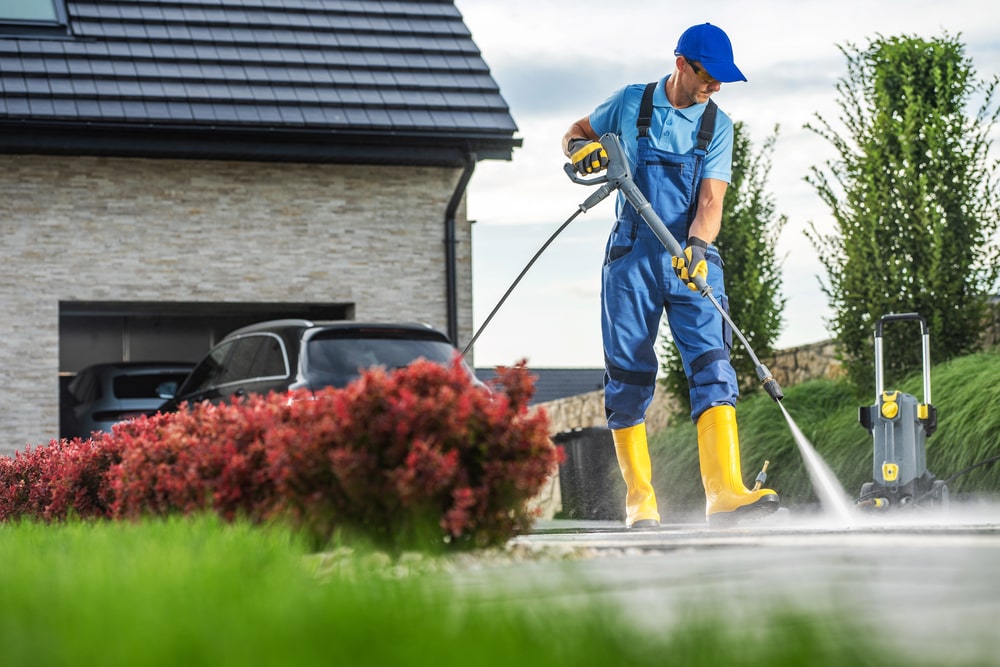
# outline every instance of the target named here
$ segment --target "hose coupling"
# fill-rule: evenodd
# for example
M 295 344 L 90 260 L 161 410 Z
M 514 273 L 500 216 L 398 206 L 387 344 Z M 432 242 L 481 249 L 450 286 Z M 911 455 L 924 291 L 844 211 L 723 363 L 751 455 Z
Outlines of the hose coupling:
M 872 498 L 866 499 L 858 503 L 858 506 L 866 509 L 877 510 L 887 510 L 890 506 L 890 502 L 887 498 L 879 497 L 874 497 Z
M 762 362 L 756 368 L 756 373 L 765 390 L 770 397 L 777 402 L 780 402 L 784 397 L 782 389 L 769 370 Z
M 755 480 L 755 484 L 752 491 L 757 491 L 761 489 L 767 478 L 766 472 L 769 465 L 769 460 L 765 460 L 761 472 L 757 476 Z

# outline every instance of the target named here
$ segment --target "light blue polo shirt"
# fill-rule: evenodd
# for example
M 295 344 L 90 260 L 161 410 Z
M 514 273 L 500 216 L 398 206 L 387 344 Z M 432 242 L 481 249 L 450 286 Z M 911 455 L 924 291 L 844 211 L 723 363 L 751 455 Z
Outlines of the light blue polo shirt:
M 674 153 L 685 154 L 692 152 L 697 144 L 697 133 L 702 115 L 708 103 L 693 105 L 683 109 L 674 108 L 668 100 L 664 89 L 669 74 L 659 81 L 653 96 L 653 112 L 648 136 L 652 145 L 656 148 Z M 646 84 L 632 84 L 617 91 L 594 110 L 589 117 L 592 128 L 598 136 L 611 132 L 621 135 L 622 143 L 634 174 L 637 148 L 637 131 L 636 126 L 642 95 Z M 719 109 L 717 113 L 714 136 L 709 145 L 703 168 L 703 178 L 713 178 L 729 183 L 731 179 L 733 137 L 732 120 Z

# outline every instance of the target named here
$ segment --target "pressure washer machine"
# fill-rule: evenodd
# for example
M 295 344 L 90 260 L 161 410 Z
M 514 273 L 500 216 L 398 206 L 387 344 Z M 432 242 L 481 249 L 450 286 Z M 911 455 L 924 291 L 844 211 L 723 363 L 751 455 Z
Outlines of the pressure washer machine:
M 875 404 L 859 408 L 859 422 L 872 434 L 874 442 L 873 481 L 863 484 L 858 502 L 859 506 L 871 509 L 886 509 L 914 505 L 946 508 L 948 503 L 948 488 L 944 482 L 936 479 L 926 468 L 926 440 L 935 432 L 937 425 L 937 410 L 931 402 L 929 334 L 926 319 L 915 313 L 885 315 L 876 323 L 874 339 L 875 387 L 876 396 Z M 922 339 L 923 401 L 918 401 L 915 396 L 898 391 L 886 391 L 884 385 L 883 352 L 883 327 L 886 322 L 912 320 L 920 322 Z

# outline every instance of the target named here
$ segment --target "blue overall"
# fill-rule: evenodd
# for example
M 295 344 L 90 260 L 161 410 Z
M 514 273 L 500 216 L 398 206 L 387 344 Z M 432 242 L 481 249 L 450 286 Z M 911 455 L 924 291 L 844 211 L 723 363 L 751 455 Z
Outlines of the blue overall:
M 737 378 L 729 359 L 733 334 L 710 301 L 688 287 L 677 276 L 671 264 L 671 256 L 630 203 L 621 207 L 606 248 L 602 287 L 602 327 L 605 361 L 605 406 L 609 427 L 616 430 L 643 422 L 654 391 L 659 363 L 655 349 L 664 310 L 688 379 L 693 421 L 712 406 L 735 405 L 738 394 Z M 685 246 L 690 223 L 694 216 L 705 151 L 701 145 L 686 155 L 656 149 L 640 128 L 633 179 L 676 239 Z M 725 293 L 722 261 L 714 245 L 705 252 L 709 263 L 708 281 L 718 302 L 728 311 L 728 300 Z

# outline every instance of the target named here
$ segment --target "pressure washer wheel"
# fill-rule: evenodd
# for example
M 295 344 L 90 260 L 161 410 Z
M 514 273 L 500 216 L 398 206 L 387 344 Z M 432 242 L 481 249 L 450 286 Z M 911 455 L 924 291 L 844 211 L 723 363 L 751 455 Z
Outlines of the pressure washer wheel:
M 938 480 L 933 482 L 931 491 L 929 497 L 930 505 L 938 507 L 941 509 L 947 509 L 949 505 L 949 491 L 947 485 L 944 481 Z
M 862 484 L 860 495 L 859 498 L 862 499 L 869 499 L 874 489 L 874 482 L 866 482 Z
M 945 481 L 936 480 L 931 483 L 929 490 L 926 486 L 921 487 L 926 491 L 920 492 L 921 486 L 914 488 L 890 490 L 882 487 L 876 488 L 876 484 L 872 482 L 863 483 L 858 503 L 861 507 L 871 510 L 885 510 L 895 507 L 917 506 L 926 509 L 932 508 L 945 510 L 949 505 L 949 491 Z

